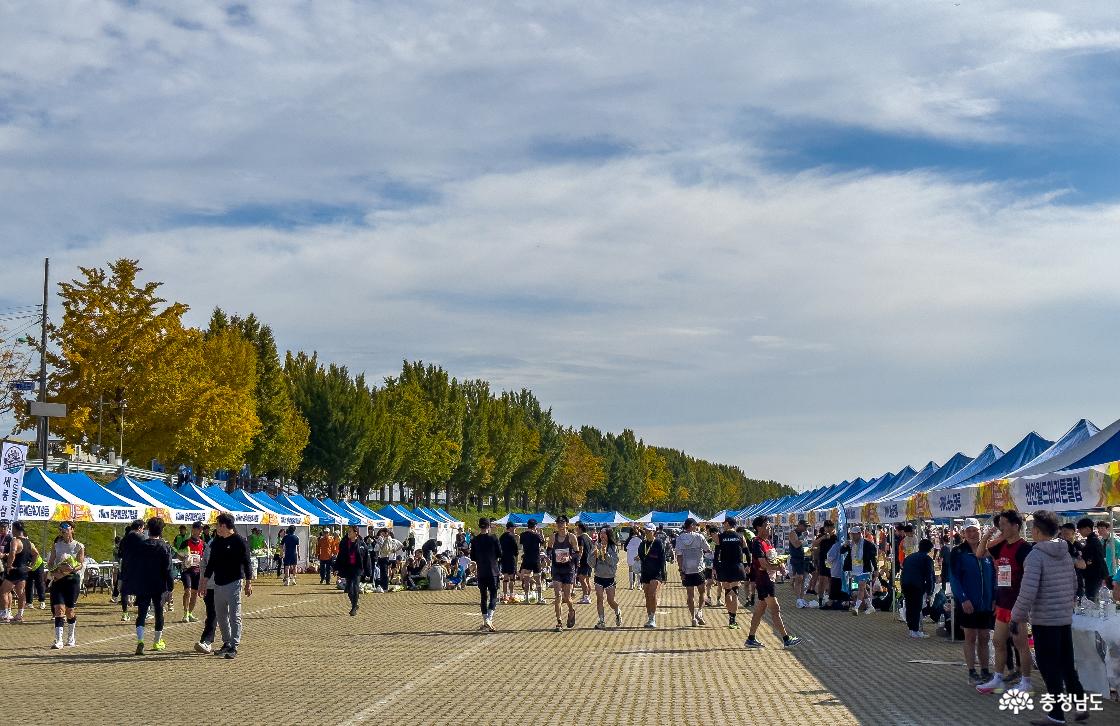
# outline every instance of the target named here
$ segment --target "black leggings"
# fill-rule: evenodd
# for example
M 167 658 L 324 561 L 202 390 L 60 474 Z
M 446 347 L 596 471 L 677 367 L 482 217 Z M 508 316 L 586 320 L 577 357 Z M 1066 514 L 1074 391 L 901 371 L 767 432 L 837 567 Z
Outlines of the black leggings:
M 902 587 L 905 609 L 905 616 L 908 629 L 912 632 L 920 630 L 922 612 L 922 604 L 924 592 L 922 587 L 905 585 Z
M 352 605 L 352 607 L 357 607 L 361 588 L 361 578 L 359 573 L 356 572 L 351 576 L 346 577 L 346 591 Z
M 1074 696 L 1084 696 L 1084 691 L 1075 667 L 1071 625 L 1055 626 L 1032 625 L 1032 630 L 1034 639 L 1036 666 L 1043 678 L 1046 685 L 1047 692 L 1056 698 L 1064 693 Z M 1064 714 L 1059 707 L 1049 713 L 1050 718 L 1064 721 Z
M 163 599 L 164 593 L 157 593 L 137 596 L 137 601 L 138 613 L 136 622 L 138 626 L 144 625 L 149 608 L 150 607 L 154 608 L 155 630 L 160 631 L 164 630 L 164 616 Z
M 45 602 L 46 596 L 46 578 L 45 567 L 41 566 L 39 568 L 28 573 L 25 595 L 27 604 L 37 597 L 40 602 Z
M 204 629 L 200 641 L 209 644 L 213 643 L 215 634 L 216 612 L 214 600 L 214 590 L 208 587 L 204 592 L 203 600 L 205 608 L 205 614 Z
M 480 592 L 480 603 L 481 611 L 484 616 L 495 610 L 497 602 L 497 595 L 499 584 L 499 576 L 481 575 L 477 578 Z

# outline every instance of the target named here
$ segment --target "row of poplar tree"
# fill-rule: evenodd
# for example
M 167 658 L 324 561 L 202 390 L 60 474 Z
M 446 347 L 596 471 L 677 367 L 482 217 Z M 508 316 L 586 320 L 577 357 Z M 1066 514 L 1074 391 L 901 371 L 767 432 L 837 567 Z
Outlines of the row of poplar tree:
M 388 501 L 395 492 L 408 491 L 411 501 L 429 501 L 440 492 L 455 506 L 491 504 L 505 508 L 612 509 L 629 512 L 664 507 L 711 512 L 793 492 L 776 482 L 751 479 L 738 468 L 697 459 L 672 449 L 648 446 L 629 429 L 617 435 L 586 426 L 576 429 L 559 425 L 531 391 L 492 391 L 484 380 L 458 381 L 439 366 L 405 361 L 399 374 L 375 384 L 335 363 L 320 361 L 316 353 L 288 352 L 281 360 L 270 328 L 252 315 L 230 315 L 216 309 L 206 329 L 187 328 L 182 319 L 188 306 L 159 298 L 159 282 L 140 282 L 138 260 L 120 259 L 103 268 L 80 268 L 79 278 L 60 284 L 63 318 L 49 328 L 50 399 L 67 404 L 69 416 L 54 423 L 54 431 L 75 445 L 124 440 L 124 452 L 131 461 L 190 465 L 197 472 L 242 469 L 295 481 L 302 491 L 335 497 L 345 493 L 367 500 Z

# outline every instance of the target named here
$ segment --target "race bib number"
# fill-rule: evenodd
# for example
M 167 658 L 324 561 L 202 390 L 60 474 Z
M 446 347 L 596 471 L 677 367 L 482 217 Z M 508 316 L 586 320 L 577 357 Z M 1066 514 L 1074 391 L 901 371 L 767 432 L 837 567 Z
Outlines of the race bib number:
M 570 550 L 566 548 L 558 548 L 554 550 L 556 563 L 559 564 L 565 564 L 570 562 Z
M 999 564 L 997 571 L 997 587 L 1012 587 L 1012 569 L 1010 564 Z
M 201 562 L 201 556 L 195 553 L 191 553 L 186 556 L 185 562 L 185 567 L 196 567 L 200 566 Z
M 858 577 L 862 576 L 863 572 L 863 568 L 862 563 L 858 565 L 853 563 L 851 573 L 853 577 Z

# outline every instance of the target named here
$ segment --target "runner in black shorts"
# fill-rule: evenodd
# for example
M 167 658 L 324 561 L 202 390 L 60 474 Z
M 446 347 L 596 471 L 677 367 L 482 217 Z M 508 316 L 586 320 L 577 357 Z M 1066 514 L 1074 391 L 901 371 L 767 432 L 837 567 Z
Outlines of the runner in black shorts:
M 675 546 L 682 583 L 686 590 L 686 599 L 693 626 L 705 626 L 702 593 L 705 581 L 703 573 L 705 555 L 710 553 L 710 548 L 703 534 L 697 531 L 697 521 L 689 516 L 684 523 L 684 531 L 677 536 Z
M 752 616 L 750 630 L 744 645 L 749 648 L 760 648 L 764 646 L 755 636 L 759 624 L 766 611 L 770 611 L 772 623 L 783 639 L 786 648 L 792 647 L 801 642 L 800 638 L 790 635 L 784 625 L 770 572 L 778 572 L 777 553 L 769 542 L 769 518 L 763 515 L 751 521 L 756 534 L 751 543 L 751 574 L 756 587 L 757 601 Z
M 514 583 L 517 576 L 517 562 L 519 551 L 518 539 L 515 534 L 515 523 L 507 522 L 504 533 L 498 538 L 501 549 L 501 558 L 500 565 L 502 588 L 500 602 L 511 603 L 515 602 L 514 591 L 515 587 Z
M 716 586 L 714 571 L 714 552 L 713 543 L 718 537 L 718 528 L 713 525 L 708 525 L 706 535 L 706 540 L 708 544 L 708 549 L 704 555 L 704 568 L 703 572 L 704 578 L 703 595 L 704 607 L 713 607 L 710 593 Z
M 49 592 L 55 627 L 55 640 L 51 648 L 60 649 L 64 646 L 63 637 L 64 624 L 67 632 L 66 645 L 72 647 L 76 646 L 76 605 L 79 593 L 81 573 L 84 566 L 85 556 L 84 546 L 73 537 L 73 525 L 69 522 L 63 522 L 60 526 L 60 534 L 53 545 L 47 565 L 52 578 Z
M 567 529 L 568 519 L 564 514 L 556 517 L 557 530 L 551 539 L 550 556 L 552 568 L 556 622 L 555 628 L 558 633 L 562 630 L 561 615 L 561 604 L 566 605 L 568 611 L 566 624 L 568 629 L 574 628 L 576 617 L 571 597 L 576 575 L 576 564 L 581 556 L 579 539 Z
M 577 526 L 580 551 L 580 557 L 577 575 L 582 595 L 579 604 L 590 604 L 592 567 L 590 561 L 590 553 L 594 546 L 586 525 L 578 522 Z
M 713 563 L 716 577 L 724 591 L 724 598 L 729 620 L 728 629 L 738 630 L 740 626 L 736 623 L 739 590 L 744 579 L 743 560 L 745 541 L 736 530 L 737 520 L 729 516 L 724 520 L 723 527 L 716 544 Z
M 540 574 L 541 570 L 540 561 L 541 551 L 544 545 L 544 538 L 537 529 L 537 523 L 535 519 L 529 519 L 527 523 L 528 529 L 519 536 L 522 555 L 520 574 L 525 595 L 526 604 L 530 603 L 530 585 L 535 582 L 536 586 L 538 604 L 544 604 L 543 591 Z
M 589 560 L 593 568 L 598 618 L 596 629 L 605 629 L 604 604 L 604 596 L 615 615 L 617 628 L 622 626 L 621 611 L 615 598 L 618 560 L 618 550 L 611 527 L 603 526 L 598 530 L 596 546 L 591 551 Z

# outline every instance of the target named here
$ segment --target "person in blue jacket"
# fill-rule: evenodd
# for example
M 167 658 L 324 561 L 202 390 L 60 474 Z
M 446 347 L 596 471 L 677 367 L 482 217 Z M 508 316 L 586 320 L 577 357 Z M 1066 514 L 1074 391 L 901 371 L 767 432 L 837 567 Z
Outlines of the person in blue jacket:
M 955 605 L 955 619 L 965 633 L 964 650 L 965 661 L 969 669 L 969 681 L 972 686 L 987 682 L 991 677 L 988 666 L 990 634 L 995 622 L 993 590 L 994 580 L 994 567 L 990 557 L 977 557 L 981 536 L 979 522 L 974 518 L 966 518 L 964 522 L 962 542 L 951 550 L 949 565 L 950 584 Z M 981 665 L 977 674 L 977 663 Z

